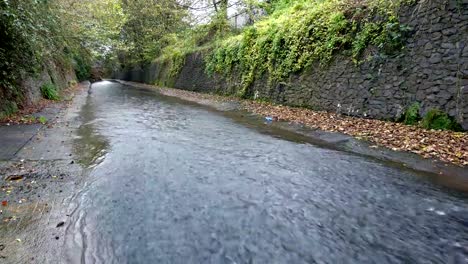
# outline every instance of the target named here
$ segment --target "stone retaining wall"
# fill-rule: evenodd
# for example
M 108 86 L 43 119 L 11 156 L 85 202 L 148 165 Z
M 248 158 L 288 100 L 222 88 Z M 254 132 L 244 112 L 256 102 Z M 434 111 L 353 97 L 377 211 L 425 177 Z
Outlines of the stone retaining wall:
M 433 0 L 423 1 L 414 6 L 406 8 L 400 13 L 400 21 L 413 29 L 404 49 L 396 56 L 390 58 L 381 56 L 371 48 L 366 53 L 373 58 L 364 63 L 357 65 L 347 58 L 339 55 L 326 67 L 313 66 L 302 73 L 291 76 L 288 81 L 280 84 L 268 85 L 267 76 L 256 80 L 246 93 L 251 97 L 261 98 L 278 103 L 343 113 L 352 115 L 383 119 L 398 119 L 408 106 L 417 101 L 421 106 L 421 115 L 434 108 L 443 110 L 456 119 L 464 128 L 468 130 L 468 2 L 464 0 Z M 168 67 L 165 63 L 157 63 L 114 74 L 113 78 L 149 83 L 156 83 L 181 89 L 229 94 L 235 94 L 241 86 L 237 75 L 227 79 L 220 76 L 210 76 L 205 73 L 203 53 L 195 53 L 187 56 L 184 65 L 176 77 L 169 76 Z

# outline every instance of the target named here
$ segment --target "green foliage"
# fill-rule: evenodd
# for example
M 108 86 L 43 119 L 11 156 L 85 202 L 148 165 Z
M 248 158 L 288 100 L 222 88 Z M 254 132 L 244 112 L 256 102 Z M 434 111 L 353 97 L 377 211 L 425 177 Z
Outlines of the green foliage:
M 48 0 L 54 3 L 54 10 L 61 19 L 61 23 L 67 36 L 66 42 L 69 49 L 67 53 L 69 57 L 77 76 L 78 80 L 82 81 L 91 78 L 91 65 L 98 61 L 106 65 L 110 61 L 116 64 L 115 61 L 116 54 L 126 49 L 121 38 L 122 28 L 126 20 L 122 7 L 122 0 L 82 0 L 78 1 L 74 0 Z
M 461 129 L 460 125 L 450 117 L 444 112 L 438 109 L 430 109 L 423 118 L 422 121 L 422 125 L 425 129 L 446 130 L 451 130 L 460 131 Z
M 72 3 L 78 1 L 70 0 L 0 0 L 0 95 L 6 100 L 16 102 L 20 107 L 24 98 L 24 92 L 19 82 L 27 76 L 34 77 L 51 65 L 66 69 L 71 67 L 73 59 L 84 61 L 83 56 L 88 53 L 83 51 L 89 48 L 84 43 L 82 33 L 67 23 L 71 21 L 80 21 L 80 16 L 67 17 L 64 10 L 77 10 L 76 6 L 70 7 Z M 73 57 L 73 53 L 81 55 Z M 78 75 L 82 75 L 78 70 Z
M 173 55 L 170 62 L 171 66 L 169 74 L 170 77 L 176 77 L 182 68 L 185 62 L 185 55 L 183 54 L 178 54 L 174 56 Z
M 29 115 L 25 115 L 20 117 L 20 121 L 23 123 L 29 124 L 37 122 L 37 118 L 35 116 Z
M 18 107 L 16 103 L 12 101 L 4 101 L 6 102 L 1 102 L 0 113 L 0 119 L 7 117 L 17 112 L 18 111 Z
M 212 47 L 213 43 L 227 37 L 232 36 L 233 32 L 225 22 L 215 20 L 209 24 L 196 26 L 192 28 L 175 33 L 166 34 L 164 37 L 164 41 L 167 45 L 162 48 L 160 59 L 167 59 L 173 56 L 179 56 L 179 55 L 192 53 L 196 51 L 205 50 Z
M 255 79 L 264 73 L 268 73 L 270 82 L 280 82 L 286 79 L 290 74 L 301 71 L 317 62 L 321 65 L 325 65 L 339 52 L 352 57 L 355 61 L 359 61 L 364 50 L 370 45 L 375 46 L 384 54 L 391 54 L 402 49 L 406 32 L 410 29 L 399 24 L 395 11 L 403 1 L 386 1 L 372 0 L 352 5 L 346 5 L 346 1 L 337 0 L 315 1 L 308 0 L 296 1 L 283 1 L 273 3 L 275 12 L 267 18 L 246 29 L 240 34 L 218 42 L 211 55 L 207 59 L 207 73 L 219 73 L 228 76 L 235 70 L 241 73 L 243 88 L 244 92 Z
M 75 71 L 77 79 L 80 81 L 88 80 L 91 76 L 91 67 L 90 62 L 85 59 L 85 57 L 77 55 L 73 55 L 73 67 Z
M 77 81 L 75 80 L 71 80 L 68 82 L 68 86 L 70 87 L 74 87 L 73 86 L 77 85 Z
M 175 0 L 162 0 L 158 1 L 136 0 L 128 1 L 124 0 L 122 3 L 122 9 L 126 19 L 122 26 L 121 35 L 122 44 L 125 46 L 126 64 L 132 64 L 149 62 L 161 55 L 161 49 L 168 45 L 167 40 L 164 36 L 171 33 L 184 29 L 187 25 L 182 19 L 186 14 L 186 10 L 181 7 Z
M 383 54 L 392 54 L 401 50 L 404 46 L 404 40 L 410 29 L 407 25 L 401 25 L 395 17 L 389 16 L 388 21 L 372 22 L 368 22 L 363 24 L 360 31 L 357 32 L 355 38 L 352 43 L 352 56 L 355 61 L 359 58 L 363 51 L 367 48 L 369 44 L 378 47 Z
M 44 98 L 51 100 L 58 100 L 60 99 L 56 86 L 53 84 L 49 83 L 41 86 L 41 93 Z
M 225 24 L 218 21 L 213 21 L 212 23 L 204 25 L 197 26 L 190 30 L 186 30 L 176 33 L 171 33 L 164 36 L 164 40 L 167 44 L 161 51 L 161 53 L 157 60 L 170 64 L 170 68 L 169 73 L 170 77 L 175 77 L 181 69 L 185 61 L 185 57 L 189 54 L 198 51 L 209 50 L 215 41 L 232 34 L 232 33 Z
M 421 118 L 420 119 L 419 113 L 420 107 L 419 103 L 415 102 L 407 109 L 404 115 L 404 121 L 403 119 L 404 124 L 409 125 L 414 125 L 418 123 Z
M 38 123 L 45 124 L 47 123 L 47 118 L 43 116 L 40 116 L 37 120 L 40 122 Z
M 19 101 L 21 97 L 21 92 L 17 86 L 17 80 L 20 79 L 20 71 L 26 71 L 30 73 L 34 73 L 38 66 L 38 59 L 42 55 L 38 50 L 42 48 L 42 39 L 41 34 L 46 23 L 40 16 L 46 4 L 40 3 L 31 0 L 19 1 L 20 0 L 6 1 L 1 0 L 0 5 L 0 88 L 4 97 L 9 100 Z

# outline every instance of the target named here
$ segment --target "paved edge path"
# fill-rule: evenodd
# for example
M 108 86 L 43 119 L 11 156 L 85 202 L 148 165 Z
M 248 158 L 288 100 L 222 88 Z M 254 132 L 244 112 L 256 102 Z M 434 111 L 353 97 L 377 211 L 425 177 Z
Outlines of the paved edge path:
M 33 124 L 0 124 L 0 161 L 7 161 L 15 159 L 16 156 L 27 143 L 45 126 L 48 124 L 35 123 Z M 43 109 L 40 112 L 31 114 L 38 117 L 43 116 L 50 122 L 54 122 L 62 110 L 61 107 L 65 102 L 61 101 Z M 78 87 L 89 89 L 91 85 L 89 82 L 81 82 Z M 69 100 L 73 100 L 74 94 L 73 97 Z
M 0 126 L 0 160 L 9 160 L 13 159 L 18 152 L 34 137 L 43 126 L 42 124 L 20 124 L 16 125 L 8 125 Z
M 89 170 L 80 164 L 73 152 L 75 135 L 76 131 L 82 124 L 80 112 L 85 104 L 90 86 L 90 82 L 83 82 L 71 92 L 71 98 L 52 104 L 41 111 L 32 115 L 46 117 L 49 121 L 44 125 L 40 124 L 26 125 L 4 125 L 0 127 L 0 146 L 4 160 L 0 159 L 0 199 L 1 203 L 0 208 L 0 263 L 62 263 L 64 259 L 63 250 L 65 227 L 74 211 L 75 205 L 72 200 L 82 188 Z M 2 147 L 9 143 L 9 149 Z

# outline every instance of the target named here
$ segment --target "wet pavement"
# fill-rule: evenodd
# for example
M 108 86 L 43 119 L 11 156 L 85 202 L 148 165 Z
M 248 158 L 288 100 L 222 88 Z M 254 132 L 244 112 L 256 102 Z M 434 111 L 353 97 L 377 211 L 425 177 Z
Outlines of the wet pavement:
M 46 168 L 48 180 L 53 182 L 63 166 L 80 166 L 85 170 L 63 173 L 65 179 L 72 175 L 81 175 L 82 180 L 71 184 L 69 197 L 54 198 L 56 210 L 51 209 L 52 220 L 40 222 L 49 226 L 48 231 L 32 233 L 36 238 L 46 234 L 48 242 L 38 242 L 39 253 L 21 253 L 32 263 L 468 263 L 468 195 L 432 183 L 433 175 L 410 170 L 361 155 L 357 155 L 315 144 L 302 135 L 263 123 L 252 117 L 216 110 L 146 90 L 110 82 L 94 83 L 90 93 L 82 97 L 83 106 L 70 116 L 79 120 L 79 125 L 56 127 L 54 134 L 68 133 L 71 140 L 58 144 L 53 136 L 34 144 L 35 148 L 43 149 L 60 144 L 63 148 L 51 153 L 23 150 L 18 155 L 32 161 L 51 156 L 56 165 Z M 14 238 L 14 230 L 7 229 L 9 238 Z M 63 218 L 64 226 L 53 232 Z M 29 229 L 39 228 L 36 223 L 31 223 Z M 61 160 L 70 151 L 71 156 Z
M 77 192 L 84 183 L 86 172 L 75 160 L 73 149 L 73 141 L 82 122 L 80 112 L 86 100 L 88 84 L 83 83 L 75 89 L 77 95 L 72 102 L 65 101 L 50 105 L 37 114 L 46 117 L 49 122 L 45 125 L 37 124 L 5 125 L 0 128 L 0 263 L 63 263 L 62 259 L 64 228 L 57 228 L 57 223 L 67 220 L 70 202 L 73 198 L 73 194 Z
M 67 228 L 66 244 L 68 261 L 94 263 L 347 263 L 448 263 L 465 263 L 468 256 L 468 206 L 466 196 L 435 186 L 420 174 L 395 168 L 366 158 L 315 146 L 304 142 L 300 136 L 282 130 L 269 130 L 263 123 L 254 124 L 231 119 L 218 112 L 173 98 L 164 97 L 145 90 L 108 82 L 93 84 L 92 92 L 82 113 L 87 119 L 76 144 L 78 152 L 95 155 L 82 155 L 82 163 L 94 165 L 89 182 L 76 199 L 76 209 Z
M 42 126 L 41 124 L 34 124 L 30 125 L 23 124 L 19 125 L 6 125 L 0 126 L 0 142 L 2 142 L 2 146 L 0 150 L 0 160 L 9 160 L 15 157 L 15 156 L 37 133 Z

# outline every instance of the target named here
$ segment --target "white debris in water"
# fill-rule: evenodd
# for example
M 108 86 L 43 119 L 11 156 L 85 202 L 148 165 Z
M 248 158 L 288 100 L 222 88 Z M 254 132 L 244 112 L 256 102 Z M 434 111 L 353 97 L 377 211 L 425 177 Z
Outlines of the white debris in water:
M 454 245 L 456 247 L 461 248 L 462 247 L 460 243 L 459 242 L 455 242 Z
M 428 211 L 432 211 L 431 212 L 435 210 L 433 209 L 435 208 L 432 207 L 428 208 Z
M 442 211 L 436 211 L 436 214 L 441 216 L 446 215 L 446 213 Z

